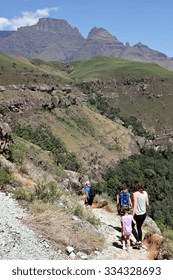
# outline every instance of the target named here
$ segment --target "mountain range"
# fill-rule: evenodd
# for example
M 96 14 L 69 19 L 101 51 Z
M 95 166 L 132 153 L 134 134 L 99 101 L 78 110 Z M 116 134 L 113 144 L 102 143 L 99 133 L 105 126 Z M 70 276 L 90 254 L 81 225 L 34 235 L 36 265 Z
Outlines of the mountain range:
M 131 47 L 129 43 L 124 44 L 106 30 L 107 29 L 95 27 L 91 29 L 86 39 L 84 38 L 76 27 L 74 29 L 65 19 L 60 19 L 40 18 L 38 23 L 32 26 L 21 27 L 16 30 L 18 31 L 0 31 L 0 51 L 6 53 L 25 57 L 29 59 L 35 58 L 50 61 L 69 62 L 82 60 L 96 56 L 110 56 L 120 58 L 127 60 L 155 63 L 169 70 L 173 71 L 173 59 L 158 51 L 150 49 L 149 47 L 141 43 L 138 43 Z

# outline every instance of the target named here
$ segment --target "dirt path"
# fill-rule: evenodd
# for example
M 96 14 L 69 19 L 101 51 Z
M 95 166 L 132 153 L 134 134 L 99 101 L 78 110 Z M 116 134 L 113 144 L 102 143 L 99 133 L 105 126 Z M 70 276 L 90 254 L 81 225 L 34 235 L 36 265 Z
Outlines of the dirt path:
M 98 252 L 97 257 L 94 257 L 94 259 L 103 259 L 107 260 L 116 259 L 120 259 L 124 260 L 128 259 L 133 260 L 133 259 L 138 260 L 145 260 L 149 259 L 147 250 L 143 248 L 139 249 L 134 249 L 132 248 L 130 252 L 126 252 L 128 251 L 122 249 L 120 239 L 121 241 L 121 238 L 120 217 L 115 213 L 117 212 L 109 212 L 107 211 L 103 208 L 94 208 L 90 210 L 88 211 L 90 211 L 98 218 L 100 219 L 101 223 L 99 230 L 104 236 L 106 241 L 106 245 L 104 250 L 102 252 Z M 132 240 L 136 240 L 133 237 L 132 235 Z
M 13 259 L 33 259 L 37 260 L 50 259 L 55 259 L 59 260 L 64 259 L 68 259 L 67 255 L 62 254 L 57 252 L 52 249 L 50 244 L 43 237 L 39 236 L 32 230 L 24 224 L 23 225 L 22 219 L 27 217 L 28 213 L 23 209 L 22 209 L 14 199 L 12 199 L 11 195 L 6 196 L 5 193 L 0 192 L 0 259 L 6 259 L 4 260 Z M 120 221 L 120 217 L 114 212 L 109 212 L 102 208 L 95 208 L 87 210 L 92 212 L 101 222 L 99 228 L 99 232 L 104 235 L 106 242 L 104 251 L 99 251 L 88 257 L 88 259 L 98 259 L 103 260 L 120 259 L 124 260 L 129 259 L 144 260 L 148 259 L 148 252 L 144 249 L 133 249 L 129 252 L 122 250 L 120 240 L 121 234 Z

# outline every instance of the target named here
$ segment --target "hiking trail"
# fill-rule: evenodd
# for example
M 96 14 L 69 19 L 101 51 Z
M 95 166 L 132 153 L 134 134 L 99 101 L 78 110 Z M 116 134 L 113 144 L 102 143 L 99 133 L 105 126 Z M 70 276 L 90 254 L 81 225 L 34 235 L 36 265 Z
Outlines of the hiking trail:
M 10 194 L 6 195 L 5 193 L 0 192 L 0 259 L 11 260 L 9 259 L 38 260 L 49 260 L 54 259 L 58 260 L 69 259 L 67 255 L 54 250 L 48 240 L 37 234 L 30 228 L 22 222 L 22 219 L 27 217 L 29 214 L 26 210 L 20 207 L 18 203 Z M 91 211 L 96 217 L 100 219 L 100 224 L 97 230 L 105 237 L 105 248 L 101 251 L 96 251 L 89 255 L 87 259 L 104 260 L 121 260 L 131 260 L 129 259 L 144 260 L 149 259 L 147 251 L 144 249 L 133 249 L 129 252 L 122 250 L 120 241 L 121 235 L 120 218 L 115 211 L 109 212 L 104 208 L 92 208 L 87 211 Z
M 116 211 L 111 212 L 107 212 L 105 208 L 92 208 L 88 210 L 92 212 L 96 217 L 100 219 L 100 224 L 99 229 L 100 233 L 102 233 L 105 238 L 105 249 L 97 254 L 97 257 L 94 259 L 107 260 L 134 260 L 149 260 L 148 253 L 146 249 L 147 248 L 135 249 L 131 247 L 131 251 L 127 253 L 127 251 L 122 249 L 121 242 L 121 229 L 120 216 L 117 215 Z M 132 234 L 131 238 L 134 242 L 135 240 L 134 238 Z

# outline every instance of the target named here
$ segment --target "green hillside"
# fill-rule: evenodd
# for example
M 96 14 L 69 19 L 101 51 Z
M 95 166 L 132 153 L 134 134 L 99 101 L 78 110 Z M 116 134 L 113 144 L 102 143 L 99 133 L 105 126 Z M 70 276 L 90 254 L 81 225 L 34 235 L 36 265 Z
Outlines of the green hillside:
M 59 68 L 58 63 L 47 63 L 43 61 L 36 60 L 30 61 L 24 57 L 10 56 L 3 53 L 0 53 L 0 83 L 3 85 L 14 84 L 31 83 L 29 82 L 36 83 L 44 83 L 45 81 L 45 77 L 47 83 L 56 83 L 61 80 L 65 79 L 69 79 L 66 74 L 65 74 L 61 71 L 59 71 Z
M 68 75 L 76 81 L 79 88 L 87 94 L 92 100 L 92 95 L 94 95 L 94 99 L 97 99 L 97 107 L 100 107 L 99 103 L 105 98 L 112 108 L 111 110 L 118 110 L 121 112 L 115 117 L 128 118 L 134 116 L 143 123 L 146 128 L 157 133 L 167 129 L 172 130 L 172 126 L 173 112 L 172 108 L 173 104 L 173 72 L 167 70 L 155 64 L 130 61 L 109 57 L 93 57 L 93 58 L 80 62 L 76 64 L 73 71 Z
M 71 78 L 76 79 L 83 80 L 97 78 L 112 78 L 115 76 L 121 76 L 121 75 L 125 76 L 134 77 L 132 76 L 139 77 L 173 77 L 173 72 L 165 70 L 165 69 L 155 64 L 130 61 L 120 59 L 111 57 L 93 57 L 91 58 L 86 60 L 79 63 L 75 68 L 70 75 Z

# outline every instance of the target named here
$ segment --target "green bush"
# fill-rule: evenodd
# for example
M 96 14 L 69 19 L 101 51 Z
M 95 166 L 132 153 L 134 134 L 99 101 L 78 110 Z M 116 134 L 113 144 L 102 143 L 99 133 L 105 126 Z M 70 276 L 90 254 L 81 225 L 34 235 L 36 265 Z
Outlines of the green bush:
M 143 149 L 142 154 L 138 155 L 134 155 L 127 159 L 121 161 L 117 167 L 113 167 L 109 168 L 103 176 L 104 182 L 104 186 L 103 187 L 108 194 L 115 200 L 117 194 L 118 194 L 120 186 L 124 186 L 128 188 L 131 193 L 134 191 L 133 184 L 135 180 L 139 180 L 145 187 L 149 194 L 150 206 L 148 210 L 148 214 L 156 221 L 161 229 L 166 225 L 173 229 L 173 167 L 173 151 L 169 150 L 169 151 L 160 152 L 150 149 Z
M 79 218 L 83 218 L 84 217 L 84 213 L 83 208 L 80 204 L 75 204 L 71 210 L 70 213 L 71 213 L 79 217 Z
M 33 201 L 34 197 L 34 194 L 25 188 L 23 187 L 16 187 L 13 192 L 13 194 L 15 198 L 16 199 L 20 199 L 25 200 L 30 202 Z
M 58 198 L 61 196 L 61 191 L 58 190 L 56 182 L 52 182 L 54 181 L 47 183 L 38 183 L 35 188 L 35 198 L 36 198 L 43 201 L 44 202 L 52 202 L 52 203 Z
M 0 185 L 4 185 L 9 182 L 11 178 L 11 174 L 8 167 L 4 167 L 0 166 Z
M 23 143 L 14 141 L 14 142 L 15 143 L 10 145 L 11 157 L 11 161 L 12 161 L 18 164 L 22 164 L 23 161 L 26 157 L 27 152 L 26 147 Z

